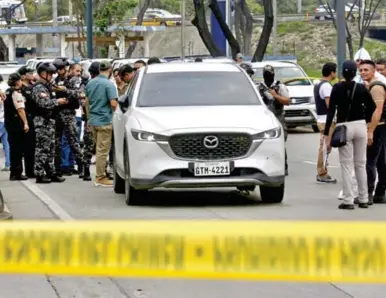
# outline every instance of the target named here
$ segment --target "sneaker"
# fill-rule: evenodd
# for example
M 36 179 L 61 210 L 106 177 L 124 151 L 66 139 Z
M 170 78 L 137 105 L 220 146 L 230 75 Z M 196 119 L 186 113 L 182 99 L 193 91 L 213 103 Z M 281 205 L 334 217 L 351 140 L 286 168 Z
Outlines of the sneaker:
M 331 183 L 336 185 L 337 181 L 336 179 L 332 179 L 329 175 L 325 176 L 322 176 L 322 177 L 318 175 L 316 178 L 317 182 L 331 184 Z
M 354 204 L 349 204 L 344 203 L 340 204 L 338 208 L 344 210 L 354 210 L 355 208 Z
M 108 187 L 112 187 L 113 185 L 113 181 L 108 179 L 108 177 L 104 177 L 100 178 L 96 178 L 95 185 L 96 186 Z
M 9 172 L 10 171 L 10 167 L 4 167 L 4 168 L 0 170 L 3 172 Z

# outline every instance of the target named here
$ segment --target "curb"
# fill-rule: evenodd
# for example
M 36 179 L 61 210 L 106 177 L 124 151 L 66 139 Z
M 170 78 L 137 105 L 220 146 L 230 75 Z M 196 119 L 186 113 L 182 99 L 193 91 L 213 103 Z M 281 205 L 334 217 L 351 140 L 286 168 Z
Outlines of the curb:
M 13 215 L 12 214 L 5 203 L 3 197 L 1 190 L 0 191 L 0 220 L 11 220 L 13 219 Z

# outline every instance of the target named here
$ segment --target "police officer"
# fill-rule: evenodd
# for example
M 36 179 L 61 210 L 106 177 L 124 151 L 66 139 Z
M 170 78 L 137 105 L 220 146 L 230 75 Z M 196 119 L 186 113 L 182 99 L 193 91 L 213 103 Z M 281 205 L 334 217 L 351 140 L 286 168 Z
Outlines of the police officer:
M 90 127 L 88 123 L 86 107 L 84 104 L 84 101 L 82 101 L 83 112 L 84 130 L 83 140 L 84 144 L 83 151 L 83 159 L 82 157 L 83 165 L 83 173 L 78 177 L 86 181 L 91 181 L 90 169 L 91 161 L 93 155 L 94 149 L 94 142 L 92 132 Z M 100 72 L 99 70 L 100 62 L 93 62 L 90 66 L 88 70 L 92 79 L 98 76 Z
M 29 126 L 25 110 L 25 99 L 21 92 L 22 86 L 21 76 L 17 73 L 14 73 L 9 76 L 8 83 L 9 88 L 6 92 L 6 98 L 4 104 L 4 121 L 5 127 L 8 133 L 8 140 L 10 147 L 10 158 L 11 162 L 10 173 L 10 181 L 26 180 L 29 178 L 23 175 L 23 168 L 22 164 L 23 154 L 23 149 L 25 145 L 26 134 L 29 132 Z
M 21 77 L 22 86 L 21 91 L 25 99 L 25 110 L 28 122 L 29 127 L 29 131 L 25 134 L 25 146 L 23 146 L 24 150 L 24 161 L 26 176 L 29 178 L 34 178 L 34 167 L 35 145 L 35 131 L 34 127 L 33 120 L 35 113 L 36 108 L 31 96 L 32 88 L 35 84 L 34 75 L 34 70 L 30 69 L 23 65 L 18 71 Z
M 275 73 L 274 68 L 270 65 L 266 65 L 263 69 L 263 75 L 264 81 L 258 85 L 258 89 L 264 101 L 267 106 L 274 114 L 282 125 L 284 131 L 285 141 L 287 141 L 288 134 L 284 116 L 284 105 L 289 105 L 290 103 L 289 92 L 286 86 L 278 81 L 275 80 Z M 288 175 L 287 153 L 285 150 L 285 174 Z
M 64 182 L 66 180 L 55 173 L 54 159 L 55 157 L 55 119 L 53 119 L 52 114 L 55 108 L 68 103 L 67 98 L 56 98 L 51 86 L 51 82 L 56 69 L 51 63 L 43 62 L 38 65 L 37 71 L 39 78 L 36 84 L 32 89 L 32 98 L 36 105 L 36 114 L 34 120 L 36 138 L 35 161 L 35 167 L 36 183 Z
M 65 133 L 72 152 L 75 156 L 79 171 L 82 171 L 81 152 L 79 143 L 77 139 L 76 122 L 76 114 L 75 110 L 80 107 L 79 98 L 80 90 L 70 88 L 67 76 L 67 71 L 66 67 L 70 65 L 69 61 L 59 58 L 54 61 L 54 65 L 57 70 L 58 75 L 55 79 L 53 88 L 58 98 L 67 98 L 67 103 L 59 107 L 55 116 L 56 123 L 55 144 L 55 171 L 58 176 L 62 176 L 61 166 L 62 146 L 62 138 Z

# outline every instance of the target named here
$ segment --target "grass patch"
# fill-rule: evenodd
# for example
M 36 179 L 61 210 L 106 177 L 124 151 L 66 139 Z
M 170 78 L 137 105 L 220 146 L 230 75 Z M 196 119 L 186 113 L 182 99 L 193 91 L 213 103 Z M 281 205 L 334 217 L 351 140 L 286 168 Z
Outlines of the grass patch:
M 293 33 L 298 33 L 307 32 L 310 30 L 308 24 L 305 22 L 284 22 L 278 24 L 278 34 L 283 35 Z

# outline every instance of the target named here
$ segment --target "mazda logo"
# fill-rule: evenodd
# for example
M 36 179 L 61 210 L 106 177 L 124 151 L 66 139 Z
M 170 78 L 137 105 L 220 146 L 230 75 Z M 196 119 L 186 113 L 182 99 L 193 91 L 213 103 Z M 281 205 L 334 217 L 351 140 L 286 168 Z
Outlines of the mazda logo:
M 206 136 L 205 138 L 204 136 L 203 142 L 204 146 L 209 149 L 213 149 L 218 147 L 219 143 L 219 141 L 218 137 L 214 136 Z

